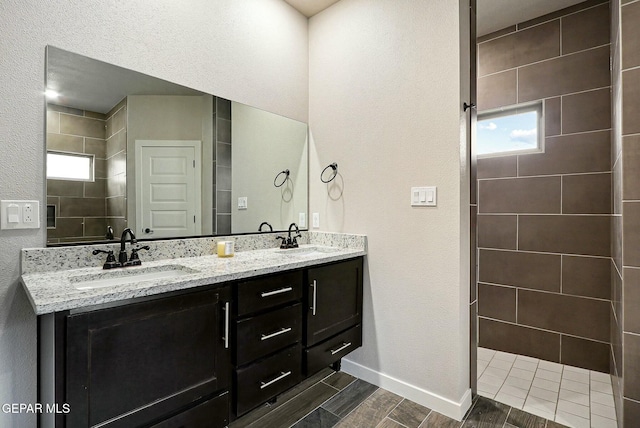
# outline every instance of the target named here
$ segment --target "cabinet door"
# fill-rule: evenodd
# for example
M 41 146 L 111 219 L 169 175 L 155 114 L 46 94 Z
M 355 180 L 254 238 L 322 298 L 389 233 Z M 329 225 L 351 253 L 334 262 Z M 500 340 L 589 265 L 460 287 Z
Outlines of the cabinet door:
M 230 289 L 224 288 L 182 295 L 67 316 L 66 392 L 71 411 L 67 416 L 67 427 L 85 427 L 98 425 L 108 427 L 128 427 L 144 425 L 164 414 L 169 414 L 194 402 L 198 399 L 229 386 L 231 373 L 230 358 L 224 335 L 229 328 L 224 308 L 229 306 Z
M 320 342 L 361 322 L 362 314 L 362 257 L 344 262 L 308 269 L 308 305 L 305 344 L 308 347 Z

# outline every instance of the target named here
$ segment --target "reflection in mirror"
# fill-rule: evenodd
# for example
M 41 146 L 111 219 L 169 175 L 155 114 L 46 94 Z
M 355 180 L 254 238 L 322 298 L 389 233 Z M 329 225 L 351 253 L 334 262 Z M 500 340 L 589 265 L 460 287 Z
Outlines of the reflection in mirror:
M 49 245 L 103 241 L 110 225 L 117 240 L 125 227 L 131 227 L 139 239 L 221 235 L 257 232 L 260 224 L 266 221 L 277 231 L 287 230 L 288 225 L 307 213 L 308 164 L 307 125 L 303 123 L 159 79 L 49 46 L 47 50 L 47 139 L 47 241 Z M 280 188 L 273 185 L 274 175 L 287 168 L 291 173 Z M 59 161 L 71 162 L 56 170 Z

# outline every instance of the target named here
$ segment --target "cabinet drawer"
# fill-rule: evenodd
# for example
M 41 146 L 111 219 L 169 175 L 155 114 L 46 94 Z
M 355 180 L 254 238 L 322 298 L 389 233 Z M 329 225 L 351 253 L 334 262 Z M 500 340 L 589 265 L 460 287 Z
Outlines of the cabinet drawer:
M 256 312 L 300 299 L 302 295 L 302 287 L 303 275 L 302 271 L 294 271 L 292 272 L 270 276 L 258 279 L 241 282 L 238 285 L 238 316 Z
M 301 321 L 301 303 L 261 315 L 245 319 L 237 322 L 237 344 L 236 365 L 242 365 L 300 341 L 302 336 Z
M 237 399 L 236 415 L 241 415 L 299 383 L 301 375 L 301 350 L 300 345 L 295 345 L 261 361 L 236 371 Z
M 227 426 L 229 422 L 229 392 L 225 393 L 210 399 L 174 416 L 159 423 L 152 425 L 151 428 L 222 428 Z
M 305 375 L 311 375 L 337 361 L 355 349 L 362 345 L 362 330 L 361 325 L 357 325 L 311 348 L 305 350 Z

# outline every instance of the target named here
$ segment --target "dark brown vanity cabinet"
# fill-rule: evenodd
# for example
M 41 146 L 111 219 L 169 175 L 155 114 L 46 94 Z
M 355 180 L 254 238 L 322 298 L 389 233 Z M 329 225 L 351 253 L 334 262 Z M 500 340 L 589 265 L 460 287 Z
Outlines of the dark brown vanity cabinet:
M 343 356 L 362 345 L 362 333 L 361 329 L 363 300 L 363 258 L 359 258 L 313 268 L 307 270 L 307 299 L 308 308 L 306 312 L 304 365 L 306 375 L 311 375 L 326 366 L 338 362 Z
M 157 296 L 45 315 L 39 319 L 41 362 L 39 376 L 41 399 L 70 404 L 70 413 L 56 415 L 40 426 L 69 427 L 95 427 L 213 428 L 227 426 L 231 419 L 242 415 L 298 384 L 302 379 L 332 364 L 337 368 L 342 357 L 362 344 L 362 257 L 314 267 L 252 278 L 222 285 L 214 285 Z
M 65 395 L 72 411 L 66 416 L 65 427 L 129 427 L 146 426 L 169 427 L 225 427 L 228 423 L 230 400 L 228 392 L 231 374 L 229 337 L 226 333 L 229 327 L 231 288 L 225 287 L 202 292 L 190 293 L 66 316 L 66 348 Z
M 239 416 L 283 392 L 298 383 L 301 378 L 302 298 L 303 271 L 298 270 L 240 282 L 237 286 L 237 317 L 235 324 L 237 342 L 234 347 L 235 352 L 234 389 L 235 415 Z

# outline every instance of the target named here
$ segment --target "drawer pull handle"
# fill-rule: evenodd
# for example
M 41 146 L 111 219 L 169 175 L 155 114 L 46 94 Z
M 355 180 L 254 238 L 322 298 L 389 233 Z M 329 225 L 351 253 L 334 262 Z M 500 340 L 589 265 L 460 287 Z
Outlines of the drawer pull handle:
M 224 327 L 224 335 L 223 339 L 224 343 L 224 348 L 227 349 L 229 348 L 229 341 L 230 319 L 230 302 L 225 302 L 223 309 L 225 315 L 224 320 L 225 318 Z
M 293 290 L 293 288 L 291 287 L 287 287 L 280 289 L 261 293 L 261 297 L 267 297 L 279 294 L 288 292 Z
M 291 331 L 293 329 L 289 327 L 286 328 L 283 328 L 280 330 L 270 334 L 264 335 L 266 334 L 262 334 L 261 336 L 261 340 L 263 341 L 280 335 Z
M 312 304 L 311 308 L 310 308 L 314 317 L 316 315 L 317 299 L 317 282 L 315 279 L 311 285 L 313 289 L 312 300 Z
M 285 378 L 290 375 L 291 375 L 292 371 L 287 371 L 289 372 L 282 372 L 280 373 L 282 374 L 268 382 L 261 382 L 261 384 L 260 389 L 263 389 Z
M 334 355 L 349 347 L 352 343 L 351 342 L 347 343 L 343 342 L 343 345 L 337 349 L 333 350 L 331 350 L 331 355 Z

